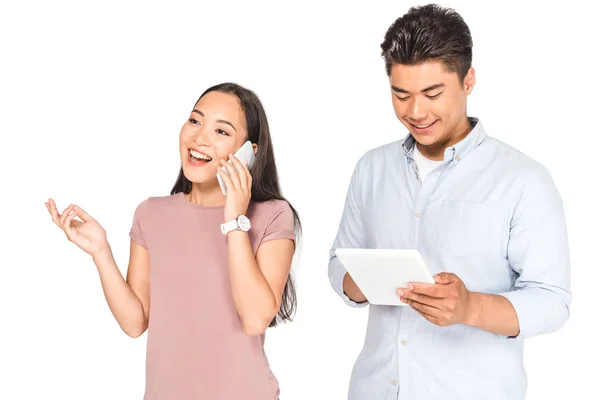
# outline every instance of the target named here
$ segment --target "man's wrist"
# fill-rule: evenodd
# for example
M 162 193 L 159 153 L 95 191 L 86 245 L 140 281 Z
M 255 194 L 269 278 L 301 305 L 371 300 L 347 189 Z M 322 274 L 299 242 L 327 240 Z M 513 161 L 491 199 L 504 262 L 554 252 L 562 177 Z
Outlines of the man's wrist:
M 467 311 L 463 323 L 468 326 L 477 327 L 478 324 L 485 309 L 486 295 L 482 293 L 474 292 L 469 292 L 469 298 L 467 304 Z

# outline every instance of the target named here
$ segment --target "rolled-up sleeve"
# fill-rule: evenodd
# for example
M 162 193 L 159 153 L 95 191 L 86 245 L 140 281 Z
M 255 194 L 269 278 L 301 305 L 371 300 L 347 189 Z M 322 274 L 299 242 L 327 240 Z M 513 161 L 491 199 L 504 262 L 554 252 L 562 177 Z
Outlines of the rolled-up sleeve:
M 343 284 L 343 279 L 347 271 L 335 254 L 336 248 L 365 248 L 366 244 L 364 228 L 361 212 L 360 204 L 361 176 L 361 159 L 357 164 L 354 170 L 347 193 L 344 208 L 337 235 L 331 248 L 328 271 L 330 282 L 333 288 L 346 304 L 353 307 L 363 307 L 369 304 L 368 301 L 358 303 L 352 300 L 344 293 Z
M 562 200 L 550 175 L 546 169 L 540 166 L 536 174 L 528 174 L 527 182 L 521 191 L 511 222 L 508 249 L 508 258 L 511 266 L 518 276 L 513 290 L 501 294 L 511 302 L 517 314 L 520 332 L 516 338 L 522 339 L 556 331 L 561 328 L 568 319 L 572 297 L 570 290 L 570 259 L 565 218 Z

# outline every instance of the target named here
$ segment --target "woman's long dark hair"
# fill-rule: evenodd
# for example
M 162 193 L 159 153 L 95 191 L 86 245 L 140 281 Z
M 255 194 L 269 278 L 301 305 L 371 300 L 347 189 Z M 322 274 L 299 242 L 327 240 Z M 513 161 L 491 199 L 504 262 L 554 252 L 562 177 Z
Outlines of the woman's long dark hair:
M 298 248 L 301 232 L 301 223 L 297 212 L 291 204 L 281 194 L 278 176 L 268 123 L 265 111 L 257 95 L 252 91 L 234 83 L 223 83 L 209 88 L 201 95 L 198 101 L 209 92 L 216 91 L 235 95 L 239 100 L 246 119 L 248 138 L 251 142 L 258 145 L 258 149 L 255 162 L 252 169 L 252 178 L 251 201 L 256 202 L 262 202 L 272 200 L 282 200 L 288 203 L 294 215 L 294 226 L 296 238 L 296 250 Z M 296 292 L 291 272 L 284 288 L 280 309 L 268 327 L 274 327 L 280 322 L 291 321 L 297 306 Z M 181 192 L 188 194 L 192 188 L 192 183 L 185 176 L 182 167 L 176 182 L 171 191 L 171 195 Z

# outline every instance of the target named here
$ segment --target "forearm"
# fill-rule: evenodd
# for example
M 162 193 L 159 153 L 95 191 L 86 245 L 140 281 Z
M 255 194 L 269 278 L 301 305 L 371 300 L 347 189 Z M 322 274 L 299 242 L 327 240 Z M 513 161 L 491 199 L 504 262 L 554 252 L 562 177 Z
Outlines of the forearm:
M 476 292 L 470 292 L 470 304 L 466 324 L 488 332 L 509 337 L 513 337 L 519 335 L 519 323 L 516 311 L 509 300 L 502 296 L 498 295 L 485 294 Z
M 146 329 L 148 324 L 141 301 L 138 297 L 131 289 L 121 274 L 114 259 L 111 249 L 109 247 L 95 256 L 94 255 L 93 260 L 98 270 L 104 294 L 110 309 L 122 330 L 128 335 L 132 337 L 139 337 Z
M 353 301 L 357 303 L 361 303 L 367 301 L 366 297 L 364 295 L 350 275 L 346 273 L 343 279 L 343 289 L 345 294 Z
M 232 296 L 237 313 L 240 318 L 245 333 L 249 335 L 258 335 L 264 332 L 277 312 L 277 301 L 273 292 L 261 271 L 254 255 L 249 238 L 246 232 L 236 230 L 228 233 L 228 245 L 229 267 Z

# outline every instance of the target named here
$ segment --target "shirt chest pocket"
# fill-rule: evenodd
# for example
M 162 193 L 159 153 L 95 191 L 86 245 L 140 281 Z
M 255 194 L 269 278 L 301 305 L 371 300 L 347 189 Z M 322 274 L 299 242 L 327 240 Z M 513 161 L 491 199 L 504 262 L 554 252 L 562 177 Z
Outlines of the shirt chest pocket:
M 463 258 L 488 251 L 491 219 L 491 206 L 486 204 L 476 203 L 461 201 L 445 201 L 443 204 L 442 214 L 443 222 L 439 224 L 437 239 L 437 247 L 444 256 L 452 258 Z

